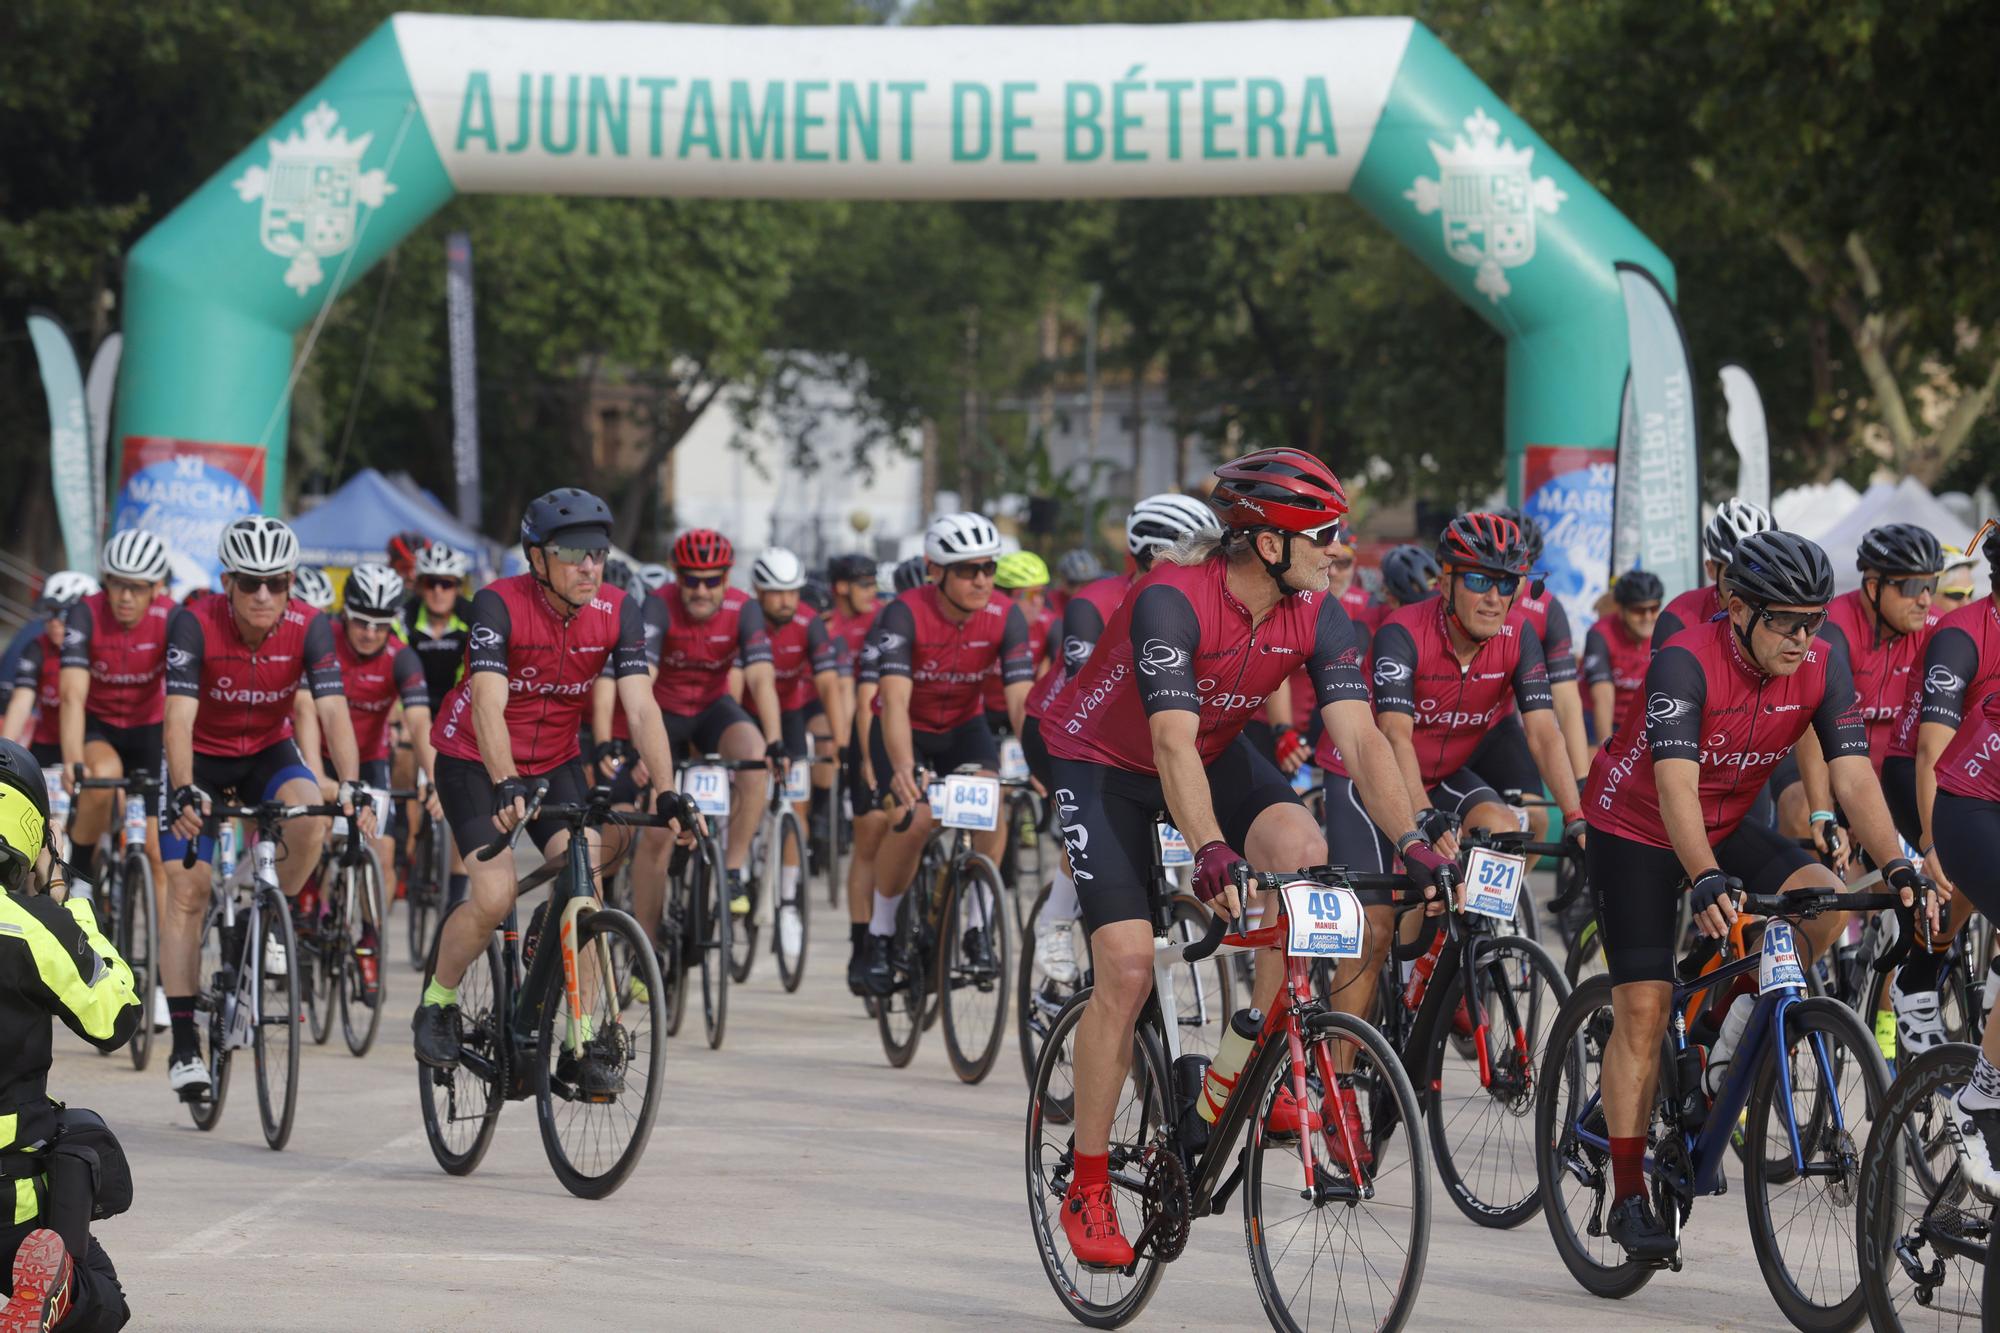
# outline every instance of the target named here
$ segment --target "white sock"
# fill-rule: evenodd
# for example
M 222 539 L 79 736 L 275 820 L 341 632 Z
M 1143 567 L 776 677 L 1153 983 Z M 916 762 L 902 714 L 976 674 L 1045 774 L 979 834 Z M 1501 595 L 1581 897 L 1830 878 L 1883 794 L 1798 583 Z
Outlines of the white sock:
M 893 896 L 887 896 L 877 890 L 874 895 L 874 902 L 870 927 L 870 934 L 882 937 L 890 937 L 895 934 L 897 909 L 903 895 L 899 893 Z
M 796 865 L 782 865 L 781 870 L 781 887 L 784 897 L 788 899 L 792 898 L 800 880 L 801 867 Z
M 1981 1052 L 1971 1079 L 1960 1095 L 1959 1102 L 1966 1110 L 1985 1109 L 2000 1106 L 2000 1068 L 1995 1067 Z
M 1053 876 L 1048 897 L 1042 908 L 1040 919 L 1046 922 L 1073 921 L 1080 915 L 1080 907 L 1074 878 L 1067 869 L 1059 866 Z

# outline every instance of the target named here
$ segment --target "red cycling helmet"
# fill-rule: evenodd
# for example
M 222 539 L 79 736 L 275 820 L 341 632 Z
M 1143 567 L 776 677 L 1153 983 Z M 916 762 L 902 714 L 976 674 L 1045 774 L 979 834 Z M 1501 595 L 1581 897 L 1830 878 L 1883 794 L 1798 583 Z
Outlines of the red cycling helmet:
M 1455 568 L 1485 569 L 1505 574 L 1526 575 L 1532 563 L 1527 538 L 1520 525 L 1510 518 L 1487 512 L 1474 512 L 1461 515 L 1451 521 L 1440 535 L 1437 551 L 1439 562 L 1448 569 Z
M 387 563 L 406 577 L 414 568 L 418 555 L 431 544 L 426 535 L 413 529 L 393 534 L 387 544 Z
M 733 565 L 733 547 L 726 537 L 713 529 L 694 529 L 683 533 L 676 541 L 672 550 L 672 562 L 681 569 L 709 569 L 726 568 Z
M 1218 467 L 1212 499 L 1227 526 L 1241 529 L 1262 528 L 1299 532 L 1321 529 L 1343 516 L 1349 508 L 1342 484 L 1324 462 L 1302 450 L 1280 447 L 1257 451 Z

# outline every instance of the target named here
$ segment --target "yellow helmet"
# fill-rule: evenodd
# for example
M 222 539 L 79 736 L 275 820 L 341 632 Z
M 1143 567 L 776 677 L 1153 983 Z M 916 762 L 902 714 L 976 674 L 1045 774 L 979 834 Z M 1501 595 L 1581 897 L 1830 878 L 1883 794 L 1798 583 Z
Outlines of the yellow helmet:
M 1944 542 L 1941 546 L 1944 557 L 1939 589 L 1941 593 L 1957 595 L 1969 598 L 1975 590 L 1973 558 L 1960 548 Z
M 1003 556 L 998 560 L 995 581 L 996 587 L 1009 590 L 1046 586 L 1050 581 L 1050 571 L 1041 556 L 1029 551 L 1016 551 Z
M 0 740 L 0 887 L 18 891 L 45 844 L 49 807 L 48 792 L 39 766 L 26 748 L 10 740 Z

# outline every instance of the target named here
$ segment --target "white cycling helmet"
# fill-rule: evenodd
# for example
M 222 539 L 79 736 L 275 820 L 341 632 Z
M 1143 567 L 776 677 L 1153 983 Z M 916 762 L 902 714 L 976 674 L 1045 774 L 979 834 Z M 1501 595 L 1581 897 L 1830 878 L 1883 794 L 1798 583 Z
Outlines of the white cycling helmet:
M 292 573 L 299 566 L 300 550 L 296 536 L 286 523 L 264 515 L 249 515 L 232 522 L 223 531 L 219 545 L 219 557 L 223 569 L 231 573 L 255 576 L 272 576 Z
M 1706 558 L 1726 566 L 1730 561 L 1738 544 L 1743 538 L 1755 533 L 1774 530 L 1776 525 L 1769 511 L 1751 502 L 1733 497 L 1719 505 L 1703 532 L 1703 544 Z
M 751 579 L 753 589 L 760 591 L 785 591 L 802 589 L 806 580 L 804 564 L 795 553 L 783 547 L 769 547 L 762 552 L 753 565 Z
M 376 619 L 393 618 L 400 613 L 405 593 L 405 582 L 390 566 L 378 563 L 364 563 L 353 568 L 345 584 L 343 604 L 348 613 Z
M 144 583 L 159 583 L 167 581 L 170 576 L 170 563 L 166 547 L 159 537 L 149 531 L 133 528 L 114 534 L 102 550 L 101 569 L 106 576 Z
M 292 595 L 306 602 L 316 610 L 324 612 L 331 610 L 335 599 L 334 589 L 331 581 L 325 573 L 316 566 L 300 565 L 294 570 Z
M 414 574 L 418 577 L 465 579 L 470 573 L 470 561 L 465 554 L 442 543 L 432 543 L 417 554 L 414 564 Z M 386 568 L 378 565 L 357 567 L 357 574 L 362 567 Z
M 50 575 L 43 586 L 37 602 L 44 612 L 50 612 L 64 608 L 100 590 L 97 580 L 84 571 L 65 570 Z
M 1221 537 L 1221 527 L 1214 509 L 1200 499 L 1177 493 L 1162 493 L 1143 499 L 1133 509 L 1125 522 L 1128 550 L 1135 557 L 1153 555 L 1186 537 L 1197 535 Z
M 670 580 L 670 573 L 665 565 L 657 563 L 647 563 L 637 566 L 636 573 L 639 582 L 647 592 L 654 592 L 665 586 Z
M 942 515 L 933 520 L 925 534 L 924 555 L 931 563 L 941 566 L 989 558 L 996 559 L 1001 553 L 1001 536 L 991 521 L 977 513 L 962 512 Z

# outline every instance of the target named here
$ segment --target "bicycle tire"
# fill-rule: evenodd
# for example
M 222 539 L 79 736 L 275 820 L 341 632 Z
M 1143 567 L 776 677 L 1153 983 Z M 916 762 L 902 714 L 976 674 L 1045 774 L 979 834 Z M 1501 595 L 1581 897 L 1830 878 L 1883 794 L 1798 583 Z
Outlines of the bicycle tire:
M 339 983 L 339 946 L 333 935 L 338 921 L 346 915 L 344 873 L 328 860 L 322 860 L 318 879 L 330 910 L 322 912 L 318 920 L 308 923 L 311 938 L 300 937 L 296 966 L 301 969 L 301 997 L 313 1043 L 324 1046 L 330 1039 Z
M 381 965 L 380 942 L 385 936 L 385 894 L 380 862 L 373 846 L 366 848 L 361 862 L 346 871 L 349 880 L 340 930 L 337 936 L 339 977 L 338 994 L 343 1036 L 351 1054 L 358 1058 L 366 1056 L 378 1033 L 387 998 L 385 969 Z M 376 927 L 376 994 L 373 1006 L 366 1002 L 360 950 L 366 918 L 362 910 L 364 904 L 372 905 Z M 355 1011 L 360 1010 L 361 1020 L 357 1024 Z
M 286 897 L 273 886 L 260 889 L 260 911 L 264 956 L 255 960 L 258 982 L 258 1010 L 253 1038 L 260 1117 L 267 1145 L 275 1152 L 284 1149 L 294 1128 L 298 1088 L 300 1052 L 300 1003 L 299 951 Z M 287 966 L 282 977 L 272 976 L 264 965 L 272 942 L 283 948 Z M 273 1086 L 282 1071 L 282 1088 Z
M 726 1028 L 731 949 L 732 914 L 728 910 L 729 891 L 722 850 L 711 833 L 701 837 L 703 867 L 694 901 L 695 936 L 702 981 L 704 1025 L 708 1048 L 720 1049 Z
M 694 896 L 690 878 L 699 874 L 696 862 L 701 854 L 698 848 L 675 854 L 682 860 L 680 874 L 669 873 L 662 897 L 661 919 L 658 925 L 660 945 L 656 955 L 662 978 L 663 998 L 666 1008 L 665 1030 L 670 1037 L 678 1035 L 687 1011 L 687 992 L 691 953 L 694 947 L 692 915 Z
M 416 837 L 411 859 L 413 868 L 422 868 L 409 884 L 405 895 L 406 915 L 406 935 L 411 969 L 425 972 L 433 943 L 432 919 L 441 917 L 438 909 L 444 890 L 444 877 L 437 873 L 440 862 L 448 867 L 448 854 L 442 858 L 437 857 L 443 833 L 441 822 L 431 818 L 427 811 Z
M 557 1088 L 555 1076 L 565 1050 L 555 1023 L 567 1010 L 564 970 L 552 968 L 541 1012 L 540 1054 L 535 1061 L 536 1108 L 545 1151 L 558 1181 L 575 1197 L 599 1200 L 616 1191 L 629 1177 L 645 1150 L 658 1112 L 666 1040 L 661 983 L 650 942 L 634 918 L 612 908 L 580 913 L 574 954 L 581 966 L 601 940 L 606 953 L 624 952 L 648 988 L 645 1004 L 627 1003 L 611 976 L 601 975 L 605 960 L 598 960 L 599 976 L 579 983 L 592 1024 L 593 1040 L 617 1050 L 624 1088 L 636 1074 L 644 1079 L 635 1111 L 622 1096 L 597 1102 Z M 600 1144 L 615 1148 L 597 1170 L 587 1169 L 576 1160 L 578 1148 Z M 578 1107 L 608 1107 L 616 1122 L 611 1130 L 591 1130 L 591 1113 Z M 570 1108 L 569 1119 L 584 1118 L 587 1123 L 579 1141 L 569 1140 L 557 1102 Z M 619 1147 L 612 1140 L 619 1134 L 629 1135 Z
M 1010 902 L 1017 937 L 1026 940 L 1027 916 L 1031 906 L 1031 897 L 1045 882 L 1046 841 L 1040 830 L 1040 818 L 1033 791 L 1019 788 L 1008 801 L 1004 826 L 1006 837 L 1000 869 Z
M 1859 1074 L 1860 1107 L 1837 1092 L 1828 1104 L 1843 1109 L 1845 1125 L 1836 1131 L 1832 1115 L 1807 1117 L 1817 1129 L 1800 1145 L 1809 1166 L 1817 1161 L 1843 1174 L 1800 1179 L 1794 1171 L 1783 1184 L 1831 1201 L 1844 1213 L 1852 1209 L 1864 1138 L 1856 1139 L 1856 1114 L 1865 1108 L 1872 1124 L 1886 1100 L 1890 1075 L 1873 1038 L 1847 1008 L 1830 999 L 1806 999 L 1791 1006 L 1785 1018 L 1787 1035 L 1795 1044 L 1811 1039 L 1814 1055 L 1802 1068 L 1823 1078 L 1822 1057 L 1833 1065 L 1836 1080 L 1847 1070 Z M 1777 1081 L 1777 1060 L 1789 1058 L 1776 1047 L 1775 1031 L 1760 1063 L 1750 1097 L 1744 1158 L 1746 1203 L 1752 1243 L 1771 1295 L 1789 1320 L 1806 1333 L 1840 1333 L 1861 1321 L 1865 1303 L 1856 1255 L 1834 1245 L 1835 1257 L 1854 1266 L 1851 1275 L 1839 1274 L 1823 1290 L 1845 1289 L 1838 1301 L 1819 1300 L 1820 1282 L 1799 1283 L 1778 1232 L 1792 1229 L 1803 1208 L 1788 1205 L 1783 1223 L 1775 1217 L 1768 1174 L 1751 1168 L 1764 1160 Z M 1844 1055 L 1819 1053 L 1835 1041 L 1845 1048 Z M 1810 1223 L 1814 1237 L 1825 1233 Z M 1844 1205 L 1838 1201 L 1843 1189 L 1848 1194 Z M 1817 1099 L 1826 1099 L 1823 1081 Z
M 778 886 L 771 940 L 784 991 L 795 994 L 803 979 L 808 949 L 811 913 L 806 889 L 807 845 L 795 811 L 787 809 L 781 812 L 778 824 L 777 853 L 771 860 L 778 869 L 776 880 Z M 797 872 L 789 888 L 785 887 L 783 860 L 787 847 L 791 852 Z M 788 954 L 786 947 L 787 921 L 796 923 L 796 949 Z
M 1607 965 L 1604 954 L 1600 924 L 1594 915 L 1579 928 L 1566 953 L 1563 969 L 1564 976 L 1572 990 L 1589 977 L 1606 974 Z
M 748 982 L 756 957 L 759 928 L 757 922 L 758 905 L 773 888 L 768 878 L 769 864 L 766 816 L 760 816 L 760 825 L 747 854 L 743 874 L 743 888 L 749 903 L 748 909 L 740 915 L 731 912 L 729 944 L 726 950 L 731 981 L 739 985 Z
M 1494 935 L 1481 940 L 1478 965 L 1488 1024 L 1488 1085 L 1475 1082 L 1462 1101 L 1455 1094 L 1464 1082 L 1464 1065 L 1447 1066 L 1445 1050 L 1466 990 L 1463 974 L 1455 970 L 1448 987 L 1431 987 L 1439 992 L 1429 1017 L 1431 1038 L 1420 1081 L 1428 1090 L 1429 1144 L 1448 1198 L 1468 1220 L 1491 1229 L 1514 1229 L 1535 1215 L 1541 1205 L 1533 1123 L 1535 1076 L 1547 1051 L 1546 1036 L 1571 989 L 1553 960 L 1537 942 L 1523 935 Z M 1459 1108 L 1471 1109 L 1472 1123 L 1462 1136 L 1455 1132 L 1466 1118 Z M 1476 1044 L 1470 1074 L 1479 1078 Z
M 1151 1252 L 1137 1256 L 1131 1274 L 1087 1269 L 1073 1262 L 1060 1222 L 1061 1201 L 1066 1191 L 1072 1142 L 1067 1120 L 1055 1121 L 1042 1114 L 1045 1104 L 1074 1105 L 1073 1068 L 1067 1048 L 1091 992 L 1086 988 L 1078 991 L 1055 1019 L 1031 1083 L 1026 1130 L 1025 1176 L 1031 1228 L 1044 1271 L 1064 1308 L 1078 1322 L 1093 1328 L 1116 1329 L 1138 1317 L 1157 1289 L 1167 1265 Z M 1143 1021 L 1135 1034 L 1134 1059 L 1112 1128 L 1112 1152 L 1135 1154 L 1160 1137 L 1170 1123 L 1173 1100 L 1159 1036 Z M 1127 1190 L 1125 1214 L 1131 1217 L 1136 1201 Z
M 1538 1182 L 1546 1219 L 1558 1254 L 1567 1270 L 1587 1292 L 1604 1299 L 1624 1299 L 1644 1287 L 1657 1269 L 1625 1259 L 1614 1241 L 1581 1233 L 1571 1220 L 1571 1185 L 1579 1185 L 1596 1197 L 1597 1213 L 1602 1214 L 1609 1177 L 1609 1154 L 1572 1138 L 1576 1112 L 1598 1089 L 1601 1032 L 1607 1030 L 1612 987 L 1609 975 L 1598 975 L 1578 983 L 1560 1009 L 1549 1037 L 1536 1102 L 1536 1133 Z M 1618 1263 L 1603 1262 L 1616 1252 Z
M 943 916 L 944 926 L 938 943 L 944 1036 L 948 1058 L 956 1075 L 967 1084 L 979 1084 L 993 1069 L 1005 1031 L 1008 996 L 1010 930 L 1005 892 L 997 869 L 982 853 L 971 853 L 955 867 Z M 984 930 L 983 956 L 974 956 L 965 945 L 968 930 Z
M 118 888 L 119 905 L 117 948 L 132 970 L 135 991 L 143 1008 L 130 1043 L 130 1056 L 134 1069 L 142 1072 L 148 1065 L 154 1037 L 154 994 L 157 983 L 158 942 L 155 888 L 149 861 L 143 850 L 134 848 L 124 855 Z
M 842 847 L 848 836 L 847 791 L 840 751 L 837 746 L 833 753 L 832 781 L 827 793 L 826 810 L 826 845 L 825 866 L 829 907 L 840 907 L 845 886 Z
M 1025 925 L 1018 969 L 1015 1010 L 1017 1042 L 1023 1063 L 1025 1080 L 1032 1086 L 1039 1052 L 1056 1015 L 1074 992 L 1074 987 L 1065 987 L 1048 977 L 1037 968 L 1036 945 L 1037 923 L 1051 892 L 1050 886 L 1044 886 L 1036 896 Z
M 1341 1307 L 1381 1311 L 1370 1327 L 1388 1333 L 1406 1326 L 1422 1286 L 1430 1233 L 1429 1164 L 1426 1144 L 1419 1135 L 1404 1135 L 1409 1156 L 1399 1169 L 1378 1158 L 1369 1181 L 1373 1192 L 1354 1199 L 1332 1198 L 1303 1209 L 1298 1227 L 1286 1228 L 1289 1219 L 1270 1215 L 1276 1206 L 1299 1208 L 1304 1182 L 1302 1170 L 1295 1181 L 1277 1163 L 1289 1160 L 1296 1169 L 1305 1150 L 1297 1136 L 1277 1137 L 1267 1130 L 1267 1118 L 1277 1092 L 1294 1088 L 1290 1043 L 1272 1040 L 1264 1045 L 1237 1095 L 1255 1095 L 1242 1189 L 1245 1239 L 1260 1299 L 1274 1329 L 1303 1333 L 1313 1320 L 1309 1303 L 1303 1324 L 1288 1302 L 1286 1291 L 1313 1290 L 1315 1281 L 1277 1274 L 1275 1266 L 1297 1255 L 1305 1218 L 1312 1217 L 1314 1234 L 1326 1228 Z M 1312 1140 L 1315 1183 L 1338 1187 L 1345 1172 L 1335 1162 L 1332 1149 L 1342 1116 L 1329 1044 L 1340 1039 L 1355 1046 L 1355 1062 L 1368 1061 L 1370 1080 L 1390 1088 L 1401 1120 L 1411 1124 L 1419 1113 L 1415 1091 L 1396 1052 L 1372 1025 L 1352 1015 L 1331 1012 L 1303 1046 L 1311 1065 L 1304 1115 L 1316 1098 L 1324 1127 Z M 1357 1294 L 1351 1289 L 1387 1269 L 1363 1257 L 1349 1269 L 1350 1257 L 1374 1231 L 1394 1240 L 1403 1227 L 1394 1220 L 1406 1211 L 1408 1233 L 1401 1247 L 1402 1264 L 1391 1291 Z M 1266 1191 L 1266 1170 L 1285 1178 Z M 1356 1138 L 1367 1135 L 1366 1126 L 1354 1126 Z
M 1212 1060 L 1236 1006 L 1233 982 L 1225 957 L 1219 956 L 1198 964 L 1181 963 L 1174 988 L 1178 1012 L 1176 1016 L 1182 1054 L 1200 1054 Z M 1169 904 L 1169 938 L 1190 945 L 1204 938 L 1212 915 L 1192 894 L 1174 894 Z
M 504 995 L 503 967 L 498 939 L 490 936 L 483 954 L 469 966 L 458 984 L 462 1059 L 454 1069 L 444 1070 L 416 1062 L 422 1120 L 429 1147 L 442 1170 L 461 1177 L 476 1169 L 490 1145 L 511 1076 L 511 1045 L 506 1032 L 507 1017 L 499 997 Z M 435 937 L 422 974 L 426 990 L 435 977 L 437 944 Z M 470 1125 L 462 1140 L 454 1136 L 454 1127 Z M 468 1106 L 461 1112 L 459 1097 L 465 1093 Z
M 225 969 L 231 969 L 230 989 L 234 990 L 232 962 L 225 962 L 226 942 L 223 932 L 221 906 L 212 900 L 206 913 L 199 948 L 200 987 L 196 999 L 198 1017 L 206 1013 L 202 1026 L 206 1038 L 210 1093 L 208 1097 L 185 1102 L 195 1126 L 206 1133 L 214 1130 L 221 1120 L 227 1094 L 232 1054 L 222 1016 L 228 992 L 224 991 Z
M 892 1067 L 900 1068 L 908 1066 L 921 1040 L 930 966 L 922 945 L 923 932 L 917 892 L 913 889 L 903 895 L 897 906 L 896 926 L 891 945 L 891 965 L 894 978 L 893 987 L 888 996 L 876 997 L 876 1020 L 885 1055 Z

